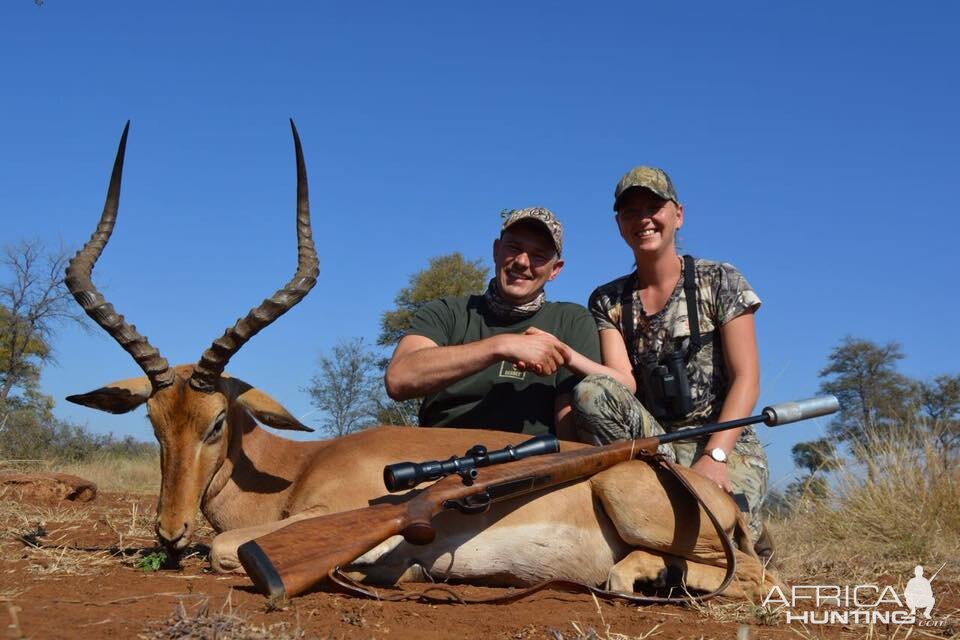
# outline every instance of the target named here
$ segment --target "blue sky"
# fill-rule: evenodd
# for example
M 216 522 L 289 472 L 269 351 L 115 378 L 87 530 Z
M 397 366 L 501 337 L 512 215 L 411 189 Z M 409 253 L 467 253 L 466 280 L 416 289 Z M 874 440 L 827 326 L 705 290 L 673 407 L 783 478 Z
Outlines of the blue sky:
M 221 331 L 289 278 L 295 265 L 293 152 L 286 118 L 294 116 L 304 143 L 321 271 L 313 293 L 233 357 L 228 370 L 268 391 L 308 423 L 317 418 L 301 388 L 315 371 L 317 354 L 345 337 L 376 338 L 379 318 L 409 277 L 433 256 L 456 251 L 488 263 L 501 208 L 544 204 L 566 224 L 565 270 L 547 291 L 550 299 L 585 302 L 592 288 L 630 270 L 632 257 L 618 236 L 610 209 L 613 186 L 633 164 L 656 164 L 670 171 L 685 207 L 684 250 L 739 266 L 765 302 L 757 317 L 761 354 L 762 404 L 814 395 L 826 356 L 845 334 L 904 345 L 903 372 L 921 378 L 958 370 L 952 322 L 960 313 L 954 281 L 958 224 L 954 199 L 960 138 L 957 27 L 960 10 L 950 3 L 505 3 L 203 3 L 175 1 L 150 10 L 137 3 L 6 0 L 0 9 L 0 141 L 0 244 L 32 237 L 77 248 L 96 225 L 122 123 L 132 120 L 119 222 L 93 277 L 103 292 L 172 362 L 193 362 Z M 152 437 L 142 412 L 114 417 L 71 405 L 61 398 L 140 371 L 108 336 L 67 327 L 56 340 L 58 363 L 44 371 L 43 389 L 58 399 L 57 414 L 98 431 Z M 820 434 L 822 421 L 762 432 L 776 480 L 792 473 L 789 446 Z

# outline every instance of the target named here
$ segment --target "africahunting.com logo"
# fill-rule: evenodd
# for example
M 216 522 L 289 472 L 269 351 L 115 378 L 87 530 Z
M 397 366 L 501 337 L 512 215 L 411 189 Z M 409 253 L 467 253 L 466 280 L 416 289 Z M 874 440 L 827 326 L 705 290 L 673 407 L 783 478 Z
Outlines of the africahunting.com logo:
M 845 585 L 795 585 L 786 590 L 778 586 L 773 587 L 762 603 L 766 607 L 784 609 L 786 623 L 821 624 L 908 624 L 927 627 L 946 627 L 947 618 L 934 618 L 932 614 L 936 601 L 931 584 L 942 569 L 943 565 L 929 578 L 924 577 L 924 567 L 919 565 L 914 568 L 914 575 L 906 584 L 902 594 L 892 587 L 873 584 Z

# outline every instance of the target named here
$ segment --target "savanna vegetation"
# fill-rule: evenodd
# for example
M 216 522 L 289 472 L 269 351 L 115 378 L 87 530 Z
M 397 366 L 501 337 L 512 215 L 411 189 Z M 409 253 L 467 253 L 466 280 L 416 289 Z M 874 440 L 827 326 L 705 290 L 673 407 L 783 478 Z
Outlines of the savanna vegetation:
M 5 248 L 0 262 L 5 270 L 5 278 L 0 285 L 0 468 L 54 468 L 80 475 L 95 482 L 102 488 L 141 491 L 155 491 L 159 480 L 157 446 L 126 436 L 122 438 L 94 433 L 83 427 L 57 418 L 53 412 L 54 400 L 40 390 L 40 375 L 43 367 L 55 359 L 54 343 L 58 329 L 67 323 L 84 325 L 84 317 L 62 283 L 69 254 L 64 248 L 50 250 L 38 241 L 25 241 Z

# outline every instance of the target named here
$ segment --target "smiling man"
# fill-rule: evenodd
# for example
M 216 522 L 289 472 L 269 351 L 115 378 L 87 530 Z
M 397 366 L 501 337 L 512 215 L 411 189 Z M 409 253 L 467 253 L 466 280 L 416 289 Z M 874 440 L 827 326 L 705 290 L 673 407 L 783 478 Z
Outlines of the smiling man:
M 494 429 L 532 434 L 552 432 L 565 439 L 575 439 L 569 396 L 581 377 L 596 370 L 600 354 L 597 329 L 589 312 L 578 304 L 546 302 L 544 285 L 558 276 L 562 268 L 562 226 L 551 211 L 539 206 L 505 212 L 500 235 L 493 243 L 495 274 L 484 295 L 442 298 L 420 308 L 407 335 L 398 344 L 384 378 L 389 397 L 397 400 L 425 397 L 420 412 L 420 425 Z

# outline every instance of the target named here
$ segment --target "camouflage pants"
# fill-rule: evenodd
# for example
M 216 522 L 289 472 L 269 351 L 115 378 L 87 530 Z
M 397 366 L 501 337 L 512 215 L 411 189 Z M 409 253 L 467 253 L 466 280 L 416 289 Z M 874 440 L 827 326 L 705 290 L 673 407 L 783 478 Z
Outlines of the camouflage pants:
M 590 375 L 580 382 L 574 390 L 572 404 L 578 431 L 578 438 L 583 442 L 600 445 L 619 440 L 642 438 L 663 434 L 664 430 L 627 388 L 608 376 Z M 759 538 L 763 525 L 760 513 L 767 487 L 769 475 L 767 460 L 761 444 L 751 427 L 745 427 L 728 458 L 727 470 L 735 499 L 742 493 L 747 505 L 740 504 L 754 542 Z M 703 455 L 707 437 L 692 441 L 678 442 L 659 446 L 658 451 L 670 460 L 689 467 Z

